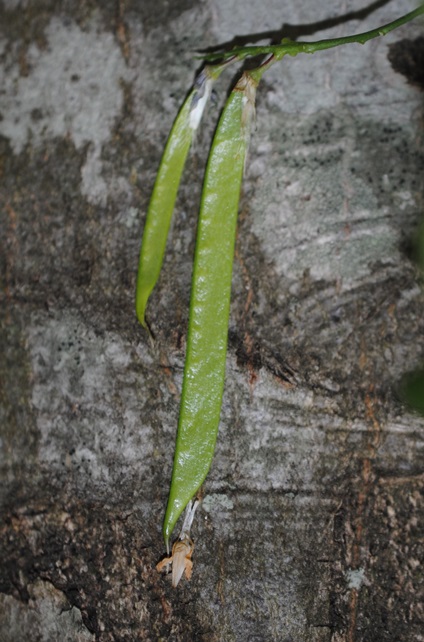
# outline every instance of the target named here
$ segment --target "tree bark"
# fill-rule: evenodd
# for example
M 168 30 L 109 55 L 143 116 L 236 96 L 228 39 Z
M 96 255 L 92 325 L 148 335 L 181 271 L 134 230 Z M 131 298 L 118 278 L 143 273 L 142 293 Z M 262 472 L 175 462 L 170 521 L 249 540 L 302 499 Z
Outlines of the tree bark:
M 257 127 L 252 139 L 241 205 L 235 262 L 226 385 L 217 451 L 192 531 L 195 542 L 193 578 L 175 588 L 154 567 L 164 553 L 161 525 L 169 486 L 184 358 L 191 270 L 202 176 L 213 130 L 231 80 L 231 71 L 221 78 L 184 174 L 162 276 L 147 310 L 155 341 L 153 345 L 134 318 L 135 277 L 145 213 L 166 136 L 197 68 L 194 51 L 222 43 L 339 36 L 374 28 L 415 8 L 406 0 L 376 3 L 359 11 L 348 2 L 289 2 L 268 1 L 240 0 L 33 3 L 6 0 L 0 9 L 1 351 L 1 419 L 0 640 L 193 641 L 420 642 L 423 629 L 422 570 L 423 419 L 406 408 L 397 396 L 402 376 L 424 361 L 424 299 L 419 272 L 411 258 L 412 242 L 423 212 L 423 114 L 420 27 L 412 23 L 380 40 L 283 61 L 268 72 L 258 90 Z

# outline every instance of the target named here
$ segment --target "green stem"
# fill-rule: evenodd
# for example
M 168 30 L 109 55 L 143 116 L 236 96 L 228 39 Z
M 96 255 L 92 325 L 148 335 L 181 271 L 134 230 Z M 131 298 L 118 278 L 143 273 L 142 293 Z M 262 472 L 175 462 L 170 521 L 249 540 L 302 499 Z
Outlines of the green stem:
M 421 15 L 424 14 L 424 3 L 418 7 L 418 8 L 399 18 L 387 24 L 375 29 L 355 35 L 332 39 L 328 39 L 312 42 L 305 42 L 283 41 L 280 45 L 258 46 L 250 46 L 235 48 L 227 52 L 208 53 L 201 57 L 208 61 L 223 60 L 235 56 L 241 60 L 251 56 L 268 55 L 273 54 L 276 59 L 280 59 L 285 55 L 295 56 L 299 53 L 314 53 L 317 51 L 331 48 L 346 44 L 353 43 L 365 44 L 368 41 L 377 37 L 382 36 Z

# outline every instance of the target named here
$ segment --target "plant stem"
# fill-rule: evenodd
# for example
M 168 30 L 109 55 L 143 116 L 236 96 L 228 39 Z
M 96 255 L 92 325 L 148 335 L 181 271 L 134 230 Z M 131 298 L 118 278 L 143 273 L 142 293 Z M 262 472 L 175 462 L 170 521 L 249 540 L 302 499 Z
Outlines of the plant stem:
M 258 46 L 250 46 L 234 48 L 227 52 L 208 53 L 201 57 L 208 61 L 221 60 L 225 60 L 230 57 L 236 57 L 241 60 L 251 56 L 267 55 L 273 54 L 276 59 L 280 59 L 285 55 L 295 56 L 299 53 L 313 53 L 317 51 L 331 48 L 346 44 L 353 43 L 365 44 L 368 41 L 377 37 L 382 36 L 421 15 L 424 14 L 424 3 L 418 7 L 418 8 L 399 18 L 387 24 L 375 29 L 355 35 L 338 38 L 309 42 L 282 41 L 280 45 Z

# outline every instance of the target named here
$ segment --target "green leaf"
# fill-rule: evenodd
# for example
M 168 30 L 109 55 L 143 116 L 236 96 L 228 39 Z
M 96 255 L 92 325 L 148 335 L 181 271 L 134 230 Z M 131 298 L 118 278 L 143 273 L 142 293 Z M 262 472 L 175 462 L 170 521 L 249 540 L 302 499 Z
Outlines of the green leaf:
M 418 262 L 422 270 L 424 270 L 424 223 L 422 223 L 419 229 L 418 236 L 417 251 L 418 257 Z
M 424 368 L 411 374 L 406 377 L 402 388 L 401 395 L 406 404 L 423 415 L 424 415 Z

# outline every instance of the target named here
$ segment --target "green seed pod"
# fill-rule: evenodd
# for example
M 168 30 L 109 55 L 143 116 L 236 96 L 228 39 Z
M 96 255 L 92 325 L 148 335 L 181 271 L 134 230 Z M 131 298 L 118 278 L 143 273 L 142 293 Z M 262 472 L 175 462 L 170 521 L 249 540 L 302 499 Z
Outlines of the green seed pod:
M 170 493 L 163 528 L 164 539 L 168 549 L 170 536 L 179 516 L 200 487 L 209 471 L 214 452 L 219 422 L 224 382 L 233 259 L 239 199 L 251 122 L 254 114 L 254 103 L 257 81 L 249 73 L 244 73 L 229 97 L 222 114 L 213 141 L 207 165 L 200 210 L 193 272 L 186 357 L 179 422 Z
M 163 154 L 150 201 L 142 241 L 139 263 L 136 291 L 136 313 L 141 324 L 146 328 L 145 312 L 148 299 L 158 279 L 163 261 L 170 224 L 178 189 L 188 152 L 195 132 L 198 126 L 211 91 L 213 80 L 219 76 L 225 66 L 206 66 L 197 78 L 193 87 L 185 101 L 173 125 Z

